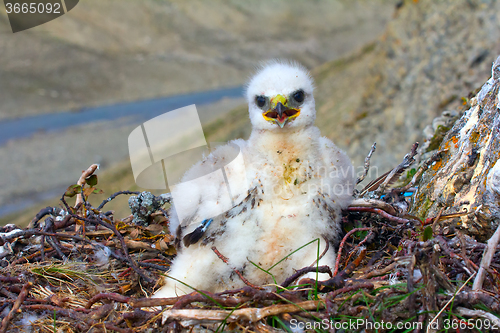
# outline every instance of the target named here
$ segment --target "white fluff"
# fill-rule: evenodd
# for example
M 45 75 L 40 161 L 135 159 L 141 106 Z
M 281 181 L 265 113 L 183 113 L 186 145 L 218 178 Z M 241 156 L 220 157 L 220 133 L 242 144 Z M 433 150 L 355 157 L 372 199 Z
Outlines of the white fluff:
M 96 264 L 101 267 L 105 268 L 109 267 L 110 263 L 109 258 L 111 254 L 111 250 L 109 247 L 105 246 L 101 248 L 100 248 L 96 251 L 94 253 L 96 260 Z
M 248 84 L 247 93 L 252 130 L 249 140 L 235 140 L 230 143 L 240 146 L 244 159 L 246 176 L 231 194 L 236 206 L 224 214 L 216 216 L 201 240 L 188 247 L 182 247 L 172 265 L 169 275 L 195 288 L 214 292 L 243 287 L 245 285 L 232 269 L 237 268 L 253 284 L 273 283 L 272 277 L 254 266 L 251 261 L 266 270 L 283 258 L 314 239 L 320 239 L 320 254 L 326 247 L 325 239 L 331 244 L 330 248 L 319 264 L 333 266 L 335 255 L 334 247 L 340 233 L 341 209 L 350 203 L 355 180 L 354 170 L 348 157 L 328 139 L 320 136 L 320 132 L 314 124 L 316 114 L 313 93 L 313 82 L 307 71 L 300 65 L 284 62 L 273 62 L 260 69 Z M 190 210 L 193 222 L 212 217 L 219 202 L 224 184 L 207 182 L 204 186 L 192 186 L 183 199 L 176 201 L 172 212 L 171 229 L 188 224 L 181 232 L 183 237 L 198 226 L 189 225 L 189 221 L 175 221 L 175 209 Z M 271 98 L 279 94 L 287 97 L 287 105 L 295 105 L 301 114 L 281 127 L 263 117 L 264 111 L 256 105 L 256 96 L 261 95 Z M 317 256 L 317 242 L 297 252 L 271 270 L 277 282 L 281 283 L 296 270 L 315 263 Z M 229 145 L 219 148 L 187 172 L 184 179 L 193 179 L 227 164 L 231 149 Z M 167 278 L 164 285 L 153 297 L 170 297 L 191 292 L 190 288 Z M 304 91 L 304 101 L 298 104 L 290 101 L 294 93 L 300 89 Z M 219 259 L 212 250 L 213 245 L 229 260 L 230 266 Z M 241 170 L 230 169 L 227 174 L 239 174 Z
M 32 332 L 33 330 L 32 326 L 39 318 L 36 314 L 32 313 L 25 313 L 21 319 L 20 322 L 22 326 L 22 331 L 25 332 Z

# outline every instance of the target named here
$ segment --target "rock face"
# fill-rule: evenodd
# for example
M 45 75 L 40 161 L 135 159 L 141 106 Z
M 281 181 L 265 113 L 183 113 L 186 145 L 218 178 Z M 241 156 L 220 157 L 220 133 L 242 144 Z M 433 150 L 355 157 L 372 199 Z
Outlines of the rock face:
M 349 153 L 356 165 L 361 165 L 373 142 L 377 141 L 377 149 L 371 164 L 379 168 L 379 175 L 397 165 L 415 141 L 423 142 L 422 130 L 444 111 L 455 111 L 458 115 L 463 109 L 463 97 L 467 97 L 487 80 L 491 64 L 500 52 L 500 2 L 491 0 L 445 0 L 441 1 L 425 0 L 407 0 L 401 2 L 383 37 L 371 47 L 342 63 L 338 62 L 324 65 L 314 72 L 318 87 L 317 91 L 318 119 L 322 119 L 321 130 Z
M 500 56 L 492 66 L 492 76 L 482 87 L 478 94 L 471 101 L 471 106 L 446 134 L 437 151 L 441 152 L 438 157 L 423 174 L 419 184 L 411 213 L 421 218 L 433 217 L 438 215 L 440 211 L 443 218 L 438 223 L 449 232 L 453 232 L 455 228 L 460 228 L 465 233 L 475 236 L 481 240 L 487 239 L 494 231 L 500 220 L 500 158 Z M 461 216 L 447 219 L 446 215 L 462 212 Z

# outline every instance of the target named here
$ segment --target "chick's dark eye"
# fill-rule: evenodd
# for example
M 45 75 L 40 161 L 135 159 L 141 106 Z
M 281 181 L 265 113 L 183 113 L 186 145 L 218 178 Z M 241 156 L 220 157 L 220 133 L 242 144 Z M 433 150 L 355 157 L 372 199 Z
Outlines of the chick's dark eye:
M 260 95 L 261 96 L 256 96 L 255 100 L 258 107 L 260 107 L 260 108 L 264 107 L 264 106 L 266 102 L 266 98 L 264 96 Z
M 293 94 L 293 98 L 296 102 L 301 103 L 305 100 L 304 99 L 305 95 L 303 90 L 298 90 Z

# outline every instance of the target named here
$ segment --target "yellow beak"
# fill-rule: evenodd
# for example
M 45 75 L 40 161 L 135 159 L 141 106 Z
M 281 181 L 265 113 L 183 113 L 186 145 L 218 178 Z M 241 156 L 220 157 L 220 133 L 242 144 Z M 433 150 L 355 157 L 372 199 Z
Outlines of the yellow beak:
M 282 95 L 278 94 L 270 99 L 270 109 L 263 114 L 264 119 L 272 123 L 277 123 L 282 129 L 286 123 L 295 118 L 300 114 L 300 110 L 296 109 L 292 109 L 288 107 L 288 102 L 287 98 Z
M 276 108 L 279 103 L 286 107 L 288 103 L 287 98 L 282 95 L 278 94 L 270 99 L 270 108 L 271 110 Z

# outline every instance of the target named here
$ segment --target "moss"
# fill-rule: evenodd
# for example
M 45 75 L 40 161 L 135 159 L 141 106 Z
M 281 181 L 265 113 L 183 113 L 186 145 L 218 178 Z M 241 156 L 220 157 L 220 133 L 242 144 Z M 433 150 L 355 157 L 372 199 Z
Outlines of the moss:
M 428 198 L 426 197 L 424 201 L 418 209 L 417 211 L 418 215 L 418 216 L 421 220 L 425 220 L 428 214 L 427 214 L 429 209 L 430 209 L 434 202 L 435 201 L 432 201 Z
M 446 134 L 450 129 L 451 128 L 441 125 L 439 125 L 433 137 L 431 138 L 429 146 L 427 149 L 427 152 L 435 150 L 437 150 L 441 144 Z
M 366 111 L 364 111 L 356 115 L 355 116 L 355 121 L 358 121 L 363 119 L 367 117 L 368 116 L 368 112 Z

